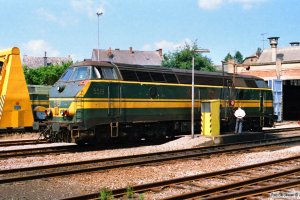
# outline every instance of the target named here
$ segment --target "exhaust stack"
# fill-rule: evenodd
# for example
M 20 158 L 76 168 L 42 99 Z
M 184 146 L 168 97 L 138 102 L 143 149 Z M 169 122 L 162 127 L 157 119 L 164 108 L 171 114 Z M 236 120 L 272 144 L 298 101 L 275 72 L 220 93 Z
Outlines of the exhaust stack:
M 300 46 L 300 42 L 290 42 L 290 45 L 293 46 Z
M 269 37 L 268 40 L 269 38 L 269 42 L 272 49 L 272 57 L 271 61 L 274 62 L 276 62 L 277 56 L 277 49 L 278 41 L 279 37 Z

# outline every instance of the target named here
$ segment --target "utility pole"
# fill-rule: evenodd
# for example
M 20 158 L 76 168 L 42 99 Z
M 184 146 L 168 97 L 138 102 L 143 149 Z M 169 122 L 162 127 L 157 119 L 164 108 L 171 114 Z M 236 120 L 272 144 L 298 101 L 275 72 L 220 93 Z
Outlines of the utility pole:
M 96 60 L 100 61 L 100 51 L 99 38 L 99 18 L 102 14 L 103 16 L 103 12 L 99 12 L 99 11 L 96 13 L 98 17 L 98 59 Z
M 191 137 L 194 138 L 194 71 L 195 59 L 195 55 L 193 54 L 198 53 L 208 53 L 211 51 L 207 49 L 195 49 L 194 51 L 193 49 L 192 65 L 192 100 L 191 117 Z

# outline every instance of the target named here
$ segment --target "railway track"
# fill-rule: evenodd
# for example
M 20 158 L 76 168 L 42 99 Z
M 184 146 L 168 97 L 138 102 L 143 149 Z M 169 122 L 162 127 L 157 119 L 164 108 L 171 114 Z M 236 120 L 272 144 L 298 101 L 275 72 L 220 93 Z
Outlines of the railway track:
M 296 131 L 300 131 L 300 127 L 291 127 L 289 128 L 282 128 L 272 129 L 268 129 L 261 131 L 264 133 L 274 133 L 285 132 Z
M 79 151 L 79 150 L 82 151 L 81 146 L 81 148 L 74 144 L 74 145 L 59 146 L 45 147 L 36 148 L 26 149 L 17 149 L 0 151 L 0 159 L 12 158 L 19 157 L 25 157 L 42 155 L 46 155 L 62 153 L 69 153 Z
M 235 168 L 219 171 L 173 179 L 141 185 L 131 186 L 136 195 L 139 194 L 149 194 L 148 198 L 156 198 L 160 195 L 171 193 L 176 193 L 177 195 L 164 198 L 168 200 L 187 199 L 192 199 L 197 197 L 197 199 L 230 199 L 235 198 L 248 197 L 285 188 L 291 188 L 300 185 L 300 168 L 298 167 L 300 164 L 300 156 L 293 157 L 277 160 L 251 165 Z M 64 200 L 94 199 L 98 199 L 99 192 L 85 195 L 67 198 Z M 126 196 L 127 187 L 118 189 L 112 190 L 113 198 L 121 198 Z M 209 182 L 211 184 L 204 184 Z
M 6 140 L 0 141 L 0 147 L 14 146 L 21 145 L 32 145 L 36 144 L 51 143 L 46 140 L 40 140 L 38 139 L 32 140 L 26 139 L 28 140 L 18 140 L 4 141 Z M 293 127 L 291 128 L 273 129 L 263 130 L 263 133 L 274 133 L 285 132 L 296 131 L 300 130 L 300 127 Z
M 274 145 L 279 145 L 300 142 L 299 136 L 296 140 L 295 136 L 293 139 L 289 138 L 284 140 L 250 145 L 241 147 L 241 145 L 229 146 L 222 145 L 224 146 L 205 147 L 165 152 L 161 152 L 155 153 L 138 155 L 121 157 L 102 159 L 85 161 L 68 163 L 23 168 L 0 170 L 0 184 L 31 180 L 36 179 L 53 177 L 79 173 L 83 173 L 95 171 L 125 167 L 139 165 L 143 165 L 153 163 L 160 163 L 164 161 L 167 161 L 179 159 L 190 159 L 194 157 L 204 157 L 226 153 L 237 154 L 235 153 L 247 151 L 260 147 L 264 147 Z
M 71 145 L 73 146 L 50 147 L 33 148 L 29 149 L 20 149 L 8 150 L 0 151 L 0 159 L 10 158 L 17 157 L 25 157 L 34 156 L 47 155 L 61 153 L 67 153 L 79 151 L 80 151 L 101 150 L 98 148 L 99 149 L 92 147 L 79 147 L 75 146 Z M 41 143 L 37 143 L 37 141 L 35 140 L 21 140 L 20 142 L 18 141 L 9 141 L 6 146 L 13 145 L 24 145 L 24 141 L 26 146 L 26 144 L 39 144 L 48 143 L 45 141 L 41 141 Z M 256 141 L 250 141 L 238 143 L 222 145 L 219 145 L 219 147 L 225 147 L 231 145 L 243 145 L 250 144 L 254 142 L 265 142 L 269 141 L 280 140 L 280 139 L 271 138 L 267 138 L 262 140 Z M 287 132 L 300 130 L 300 127 L 293 127 L 295 128 L 267 130 L 265 133 L 269 133 L 278 132 L 276 133 L 284 132 L 289 131 Z M 286 137 L 292 139 L 298 139 L 297 135 L 292 137 Z M 0 148 L 2 143 L 4 142 L 0 142 Z
M 70 144 L 62 146 L 58 146 L 31 148 L 26 149 L 24 148 L 20 149 L 0 150 L 0 159 L 12 158 L 19 157 L 28 157 L 45 155 L 69 153 L 80 152 L 94 151 L 103 150 L 114 149 L 130 147 L 134 147 L 144 145 L 142 146 L 156 144 L 157 146 L 157 143 L 150 142 L 146 142 L 142 141 L 141 143 L 137 142 L 134 144 L 120 144 L 116 143 L 116 144 L 105 145 L 100 147 L 96 146 L 79 146 L 75 144 Z M 168 141 L 170 140 L 165 140 Z
M 40 140 L 34 139 L 36 140 L 22 140 L 6 141 L 0 141 L 0 147 L 16 146 L 19 145 L 32 145 L 39 144 L 50 143 L 46 140 Z

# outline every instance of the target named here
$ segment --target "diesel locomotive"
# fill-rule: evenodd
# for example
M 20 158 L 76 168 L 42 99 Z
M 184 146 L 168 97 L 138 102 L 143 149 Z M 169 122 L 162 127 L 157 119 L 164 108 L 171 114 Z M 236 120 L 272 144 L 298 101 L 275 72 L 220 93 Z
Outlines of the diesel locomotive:
M 106 142 L 114 138 L 138 139 L 143 138 L 158 139 L 180 133 L 190 131 L 191 111 L 192 102 L 191 97 L 192 72 L 188 70 L 161 67 L 117 64 L 110 62 L 99 62 L 87 60 L 70 66 L 57 82 L 51 88 L 49 94 L 49 107 L 46 111 L 47 119 L 46 123 L 48 128 L 44 132 L 44 136 L 49 139 L 55 141 L 75 142 L 79 144 L 86 143 L 97 143 Z M 243 129 L 249 131 L 258 131 L 265 127 L 273 127 L 273 99 L 272 90 L 268 88 L 264 80 L 257 77 L 225 73 L 196 71 L 194 75 L 195 88 L 194 90 L 195 108 L 194 112 L 195 130 L 199 130 L 201 123 L 201 101 L 213 99 L 220 101 L 220 119 L 221 133 L 233 131 L 235 123 L 234 111 L 241 106 L 246 112 Z M 38 121 L 34 126 L 38 128 Z
M 34 121 L 42 122 L 47 119 L 45 118 L 47 117 L 45 112 L 46 110 L 49 106 L 49 91 L 51 87 L 52 86 L 38 85 L 29 85 L 27 86 L 28 90 L 32 109 Z

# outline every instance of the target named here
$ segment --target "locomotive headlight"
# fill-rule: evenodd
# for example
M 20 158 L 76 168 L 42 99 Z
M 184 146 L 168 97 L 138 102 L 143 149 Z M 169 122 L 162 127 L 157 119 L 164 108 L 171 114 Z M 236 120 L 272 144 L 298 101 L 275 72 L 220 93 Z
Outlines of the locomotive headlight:
M 46 109 L 45 112 L 46 116 L 52 116 L 52 111 L 50 109 Z
M 58 92 L 62 92 L 65 88 L 65 86 L 58 85 L 60 86 L 56 86 L 58 87 L 56 88 Z
M 67 110 L 64 111 L 64 116 L 69 116 L 69 111 Z
M 68 111 L 66 110 L 60 110 L 60 115 L 63 116 L 68 116 Z
M 65 117 L 72 116 L 73 116 L 73 113 L 69 113 L 71 112 L 67 109 L 68 110 L 60 110 L 60 115 Z

